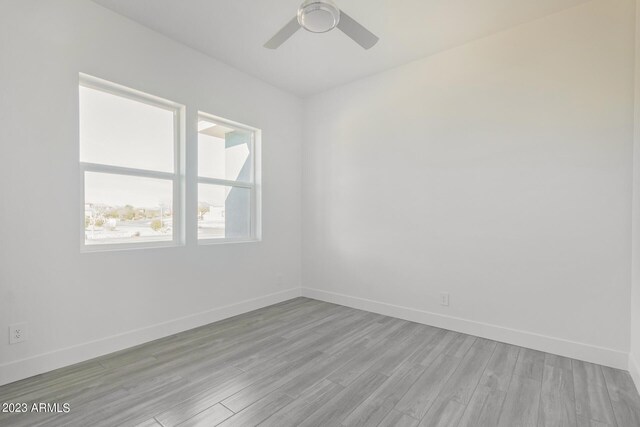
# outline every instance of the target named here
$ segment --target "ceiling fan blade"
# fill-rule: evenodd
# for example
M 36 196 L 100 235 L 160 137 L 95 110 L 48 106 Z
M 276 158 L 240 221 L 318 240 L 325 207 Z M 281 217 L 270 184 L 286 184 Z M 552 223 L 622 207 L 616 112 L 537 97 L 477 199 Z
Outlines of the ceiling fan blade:
M 297 17 L 294 17 L 277 33 L 266 43 L 265 43 L 264 47 L 270 49 L 276 49 L 288 39 L 296 32 L 301 28 L 298 22 Z
M 337 27 L 348 36 L 365 49 L 368 49 L 372 47 L 378 42 L 379 38 L 372 33 L 348 15 L 342 11 L 340 11 L 340 18 Z

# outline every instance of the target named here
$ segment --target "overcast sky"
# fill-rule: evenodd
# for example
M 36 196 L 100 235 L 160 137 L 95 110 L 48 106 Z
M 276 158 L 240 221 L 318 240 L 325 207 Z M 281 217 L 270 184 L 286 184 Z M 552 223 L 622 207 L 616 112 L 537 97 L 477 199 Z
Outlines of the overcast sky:
M 173 112 L 85 87 L 80 87 L 80 161 L 173 173 L 173 157 L 174 127 Z M 131 205 L 137 207 L 155 208 L 161 205 L 171 206 L 172 196 L 172 186 L 170 181 L 128 176 L 94 173 L 87 173 L 85 177 L 85 202 L 117 206 Z M 198 168 L 201 176 L 235 180 L 249 155 L 248 144 L 236 145 L 225 150 L 224 139 L 200 134 L 198 146 L 199 155 Z M 200 186 L 200 199 L 212 205 L 223 206 L 227 192 L 224 187 Z

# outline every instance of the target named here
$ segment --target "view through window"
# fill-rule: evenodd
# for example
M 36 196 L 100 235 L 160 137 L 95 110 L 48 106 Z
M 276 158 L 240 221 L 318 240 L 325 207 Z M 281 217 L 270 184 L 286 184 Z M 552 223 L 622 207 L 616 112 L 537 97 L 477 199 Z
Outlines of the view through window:
M 79 90 L 80 122 L 80 158 L 83 177 L 84 215 L 84 246 L 107 244 L 147 244 L 155 242 L 171 242 L 177 240 L 177 229 L 174 225 L 179 188 L 176 167 L 177 127 L 179 110 L 176 106 L 118 88 L 92 81 L 82 81 Z
M 197 143 L 197 181 L 183 183 L 184 170 L 180 168 L 181 136 L 180 125 L 184 108 L 183 106 L 91 77 L 81 75 L 79 91 L 80 160 L 83 213 L 83 234 L 82 245 L 84 249 L 116 248 L 178 244 L 183 241 L 181 220 L 185 220 L 188 227 L 197 227 L 198 241 L 205 242 L 245 241 L 259 238 L 258 199 L 256 186 L 256 140 L 260 138 L 258 130 L 204 113 L 198 113 Z M 197 185 L 197 200 L 182 201 L 182 185 Z M 197 202 L 197 216 L 183 217 L 184 202 L 190 205 Z M 196 162 L 188 161 L 184 167 L 188 168 Z
M 222 239 L 241 240 L 255 237 L 255 226 L 252 221 L 255 203 L 254 165 L 254 149 L 255 131 L 232 125 L 201 113 L 198 124 L 198 239 Z

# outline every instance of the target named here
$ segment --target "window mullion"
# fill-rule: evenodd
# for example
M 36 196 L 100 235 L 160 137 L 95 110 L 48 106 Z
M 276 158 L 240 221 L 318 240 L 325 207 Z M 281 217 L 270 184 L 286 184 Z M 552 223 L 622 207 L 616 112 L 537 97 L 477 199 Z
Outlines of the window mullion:
M 255 184 L 247 182 L 228 180 L 214 178 L 202 177 L 198 177 L 198 183 L 214 185 L 219 185 L 231 187 L 237 187 L 251 189 L 255 188 Z
M 124 175 L 142 177 L 171 180 L 175 179 L 177 175 L 176 173 L 165 172 L 148 170 L 124 167 L 93 163 L 81 162 L 80 164 L 83 171 Z

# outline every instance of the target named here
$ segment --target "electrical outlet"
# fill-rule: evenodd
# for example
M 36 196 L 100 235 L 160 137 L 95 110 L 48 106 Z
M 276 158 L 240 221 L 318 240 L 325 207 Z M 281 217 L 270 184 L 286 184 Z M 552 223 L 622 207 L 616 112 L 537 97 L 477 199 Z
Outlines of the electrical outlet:
M 445 306 L 449 306 L 449 293 L 444 293 L 444 292 L 440 294 L 440 305 Z
M 26 321 L 21 323 L 17 323 L 9 325 L 9 344 L 16 344 L 27 340 L 27 325 Z

